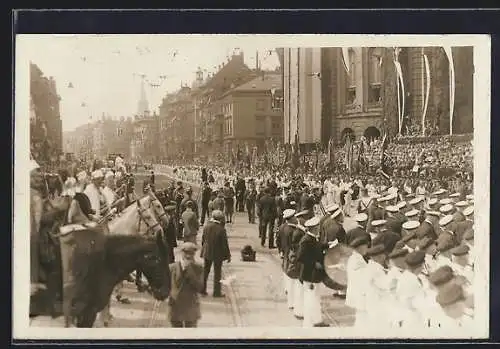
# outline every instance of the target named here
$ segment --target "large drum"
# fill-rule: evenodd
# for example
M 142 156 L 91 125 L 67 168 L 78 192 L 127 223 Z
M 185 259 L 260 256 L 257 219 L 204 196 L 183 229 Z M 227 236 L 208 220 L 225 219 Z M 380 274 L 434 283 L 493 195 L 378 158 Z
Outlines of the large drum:
M 347 274 L 346 269 L 348 258 L 351 256 L 353 249 L 343 244 L 339 244 L 327 250 L 325 254 L 324 261 L 325 271 L 328 277 L 337 283 L 347 287 Z

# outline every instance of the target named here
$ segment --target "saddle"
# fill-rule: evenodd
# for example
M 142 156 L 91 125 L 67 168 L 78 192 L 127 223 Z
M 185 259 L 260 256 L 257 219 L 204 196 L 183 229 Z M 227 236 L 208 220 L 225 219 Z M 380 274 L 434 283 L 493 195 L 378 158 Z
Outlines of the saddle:
M 249 245 L 245 245 L 241 251 L 241 257 L 242 261 L 248 262 L 252 262 L 256 261 L 256 251 Z

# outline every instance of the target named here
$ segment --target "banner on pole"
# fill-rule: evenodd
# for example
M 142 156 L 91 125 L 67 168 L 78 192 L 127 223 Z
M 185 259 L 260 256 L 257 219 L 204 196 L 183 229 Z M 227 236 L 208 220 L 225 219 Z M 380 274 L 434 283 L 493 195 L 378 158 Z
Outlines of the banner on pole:
M 453 116 L 454 112 L 455 92 L 455 74 L 453 57 L 452 50 L 451 46 L 445 46 L 444 50 L 447 56 L 449 63 L 449 100 L 450 104 L 449 108 L 450 110 L 449 125 L 449 134 L 452 135 L 453 133 Z

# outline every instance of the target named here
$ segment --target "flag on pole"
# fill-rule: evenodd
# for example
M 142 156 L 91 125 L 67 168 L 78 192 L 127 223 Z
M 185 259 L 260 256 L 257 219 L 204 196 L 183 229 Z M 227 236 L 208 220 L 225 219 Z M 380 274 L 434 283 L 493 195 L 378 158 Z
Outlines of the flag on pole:
M 455 73 L 452 49 L 450 46 L 445 46 L 444 50 L 447 56 L 449 63 L 449 100 L 450 104 L 449 108 L 450 110 L 449 125 L 449 134 L 452 135 L 453 133 L 453 115 L 454 111 L 455 93 Z
M 349 70 L 350 65 L 349 58 L 349 52 L 347 47 L 343 47 L 342 50 L 342 61 L 345 69 L 348 75 L 350 72 L 350 68 Z
M 403 124 L 403 120 L 405 109 L 405 93 L 403 77 L 401 65 L 399 61 L 395 60 L 394 63 L 396 68 L 397 76 L 397 86 L 398 100 L 399 132 L 401 134 Z
M 431 82 L 430 71 L 429 63 L 427 55 L 424 54 L 424 63 L 426 80 L 425 81 L 425 95 L 423 112 L 422 119 L 422 136 L 425 136 L 425 122 L 426 114 L 428 106 L 430 91 Z

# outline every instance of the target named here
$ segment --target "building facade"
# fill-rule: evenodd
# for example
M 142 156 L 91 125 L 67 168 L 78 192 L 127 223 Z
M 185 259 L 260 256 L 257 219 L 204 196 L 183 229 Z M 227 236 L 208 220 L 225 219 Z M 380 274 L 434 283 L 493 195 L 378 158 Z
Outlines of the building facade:
M 356 138 L 363 136 L 370 137 L 378 137 L 386 131 L 392 136 L 400 132 L 404 135 L 421 133 L 425 109 L 425 133 L 450 134 L 450 63 L 443 47 L 407 47 L 403 48 L 369 47 L 351 47 L 344 50 L 339 47 L 315 49 L 302 48 L 296 49 L 282 49 L 284 100 L 284 132 L 285 142 L 293 142 L 297 124 L 300 144 L 319 139 L 326 145 L 331 136 L 337 142 L 342 143 L 347 135 Z M 473 131 L 473 82 L 474 68 L 472 47 L 455 47 L 451 49 L 455 75 L 455 99 L 452 127 L 453 134 L 469 133 Z M 313 88 L 314 83 L 308 81 L 317 77 L 316 70 L 319 69 L 320 88 Z M 402 81 L 398 86 L 398 75 L 394 61 L 399 61 Z M 321 109 L 319 118 L 317 108 Z
M 322 98 L 321 69 L 321 48 L 285 48 L 282 53 L 283 55 L 283 77 L 284 111 L 284 139 L 285 143 L 294 143 L 296 135 L 300 144 L 311 144 L 321 141 L 321 121 L 322 115 L 321 104 Z
M 139 163 L 152 162 L 157 161 L 158 153 L 158 142 L 159 120 L 159 115 L 155 113 L 151 114 L 146 110 L 143 115 L 136 115 L 133 120 L 132 125 L 132 137 L 130 143 L 130 161 Z
M 243 150 L 247 144 L 252 149 L 255 145 L 260 149 L 264 148 L 266 140 L 271 139 L 281 142 L 283 141 L 283 113 L 280 105 L 276 105 L 273 101 L 274 95 L 281 95 L 281 73 L 262 72 L 261 76 L 255 78 L 248 82 L 229 91 L 220 99 L 223 122 L 223 127 L 224 153 L 231 153 L 239 148 Z

